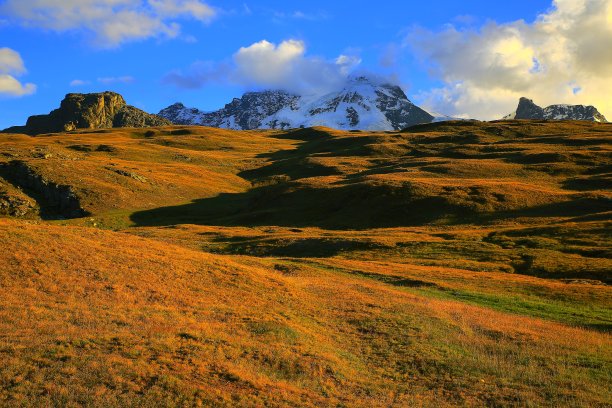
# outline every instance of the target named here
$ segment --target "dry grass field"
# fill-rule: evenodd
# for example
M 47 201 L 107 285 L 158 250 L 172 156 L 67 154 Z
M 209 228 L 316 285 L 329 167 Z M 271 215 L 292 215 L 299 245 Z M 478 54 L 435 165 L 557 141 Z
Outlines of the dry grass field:
M 82 131 L 34 137 L 0 133 L 0 406 L 185 407 L 197 406 L 470 407 L 609 407 L 612 399 L 612 125 L 581 122 L 503 121 L 495 122 L 449 122 L 412 127 L 402 132 L 345 132 L 322 128 L 287 131 L 232 131 L 199 127 Z

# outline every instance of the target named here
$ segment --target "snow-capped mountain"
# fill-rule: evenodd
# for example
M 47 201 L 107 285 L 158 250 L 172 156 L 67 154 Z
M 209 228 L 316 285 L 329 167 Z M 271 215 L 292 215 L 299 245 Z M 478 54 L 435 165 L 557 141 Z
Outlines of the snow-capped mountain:
M 558 120 L 580 120 L 607 123 L 606 119 L 594 106 L 574 105 L 553 105 L 543 108 L 535 104 L 532 100 L 523 97 L 519 99 L 519 104 L 516 111 L 504 117 L 503 119 L 535 119 Z
M 318 126 L 323 126 L 340 129 L 381 130 L 399 130 L 415 124 L 432 122 L 434 117 L 411 102 L 399 86 L 377 81 L 364 77 L 357 77 L 349 79 L 342 90 L 319 96 L 301 96 L 282 91 L 249 92 L 234 100 L 223 108 L 214 112 L 203 112 L 193 108 L 188 108 L 179 103 L 170 106 L 162 110 L 157 114 L 176 124 L 190 124 L 243 130 L 254 129 L 281 129 Z

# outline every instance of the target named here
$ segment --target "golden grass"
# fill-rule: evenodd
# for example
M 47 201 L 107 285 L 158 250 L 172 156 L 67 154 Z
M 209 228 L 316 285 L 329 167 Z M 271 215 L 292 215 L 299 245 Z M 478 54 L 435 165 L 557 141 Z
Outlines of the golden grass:
M 470 305 L 414 294 L 375 280 L 363 279 L 306 264 L 285 272 L 274 260 L 213 255 L 123 234 L 70 227 L 52 227 L 2 221 L 0 225 L 3 251 L 0 314 L 3 360 L 9 362 L 0 369 L 4 402 L 114 404 L 163 402 L 179 405 L 192 402 L 257 405 L 262 403 L 313 405 L 342 403 L 353 406 L 399 406 L 421 400 L 430 405 L 532 403 L 598 404 L 607 401 L 605 369 L 610 365 L 610 335 L 533 318 L 510 315 Z M 327 263 L 339 268 L 372 268 L 379 273 L 399 273 L 389 265 L 332 260 Z M 534 284 L 555 286 L 548 282 L 522 277 Z M 446 271 L 449 276 L 461 275 L 461 271 Z M 426 278 L 423 268 L 413 274 Z
M 195 127 L 120 129 L 39 136 L 0 135 L 0 197 L 46 200 L 4 178 L 3 165 L 18 159 L 47 180 L 71 187 L 90 215 L 84 218 L 47 220 L 31 214 L 22 219 L 0 219 L 0 406 L 361 406 L 365 407 L 524 406 L 604 407 L 612 404 L 611 290 L 609 285 L 612 266 L 609 174 L 612 127 L 605 124 L 522 122 L 450 123 L 421 126 L 405 132 L 344 132 L 321 128 L 284 132 L 268 131 L 238 132 Z

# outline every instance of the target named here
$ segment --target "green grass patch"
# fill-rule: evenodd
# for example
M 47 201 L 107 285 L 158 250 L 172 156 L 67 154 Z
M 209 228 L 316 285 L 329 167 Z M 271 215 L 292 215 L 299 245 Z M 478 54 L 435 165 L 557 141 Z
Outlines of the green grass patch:
M 610 309 L 594 306 L 589 306 L 562 302 L 546 301 L 540 298 L 534 297 L 527 298 L 519 296 L 496 295 L 485 293 L 460 290 L 447 290 L 435 287 L 420 287 L 410 289 L 421 294 L 441 299 L 457 300 L 466 303 L 486 307 L 494 310 L 540 318 L 571 325 L 584 327 L 606 332 L 612 331 L 612 313 Z

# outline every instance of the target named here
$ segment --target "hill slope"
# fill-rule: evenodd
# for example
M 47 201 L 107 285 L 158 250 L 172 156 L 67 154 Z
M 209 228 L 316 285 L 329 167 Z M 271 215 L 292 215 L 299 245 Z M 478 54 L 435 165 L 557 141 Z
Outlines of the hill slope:
M 222 406 L 293 405 L 312 406 L 346 404 L 351 406 L 480 405 L 492 400 L 501 405 L 515 400 L 534 403 L 573 401 L 576 405 L 605 403 L 605 377 L 592 363 L 602 368 L 610 363 L 606 335 L 527 317 L 518 317 L 455 301 L 431 298 L 409 291 L 413 279 L 400 278 L 408 283 L 394 284 L 392 278 L 405 272 L 377 268 L 389 281 L 367 278 L 372 265 L 341 262 L 336 267 L 298 264 L 288 261 L 211 255 L 125 234 L 88 229 L 26 225 L 0 221 L 3 272 L 0 276 L 0 327 L 3 333 L 0 402 L 11 405 L 27 402 L 36 405 L 92 404 L 109 406 L 210 405 Z M 570 294 L 569 289 L 533 281 L 496 280 L 515 287 L 534 285 L 541 290 Z M 573 291 L 585 291 L 581 286 L 572 286 Z M 465 276 L 458 270 L 454 278 Z M 65 251 L 76 246 L 80 251 Z
M 612 124 L 581 122 L 502 121 L 493 123 L 449 122 L 419 125 L 402 132 L 347 132 L 323 128 L 257 131 L 237 131 L 199 127 L 128 128 L 51 134 L 40 138 L 16 134 L 0 134 L 0 316 L 0 406 L 71 406 L 426 406 L 610 406 L 609 374 L 612 363 L 611 245 L 612 209 L 610 182 Z

